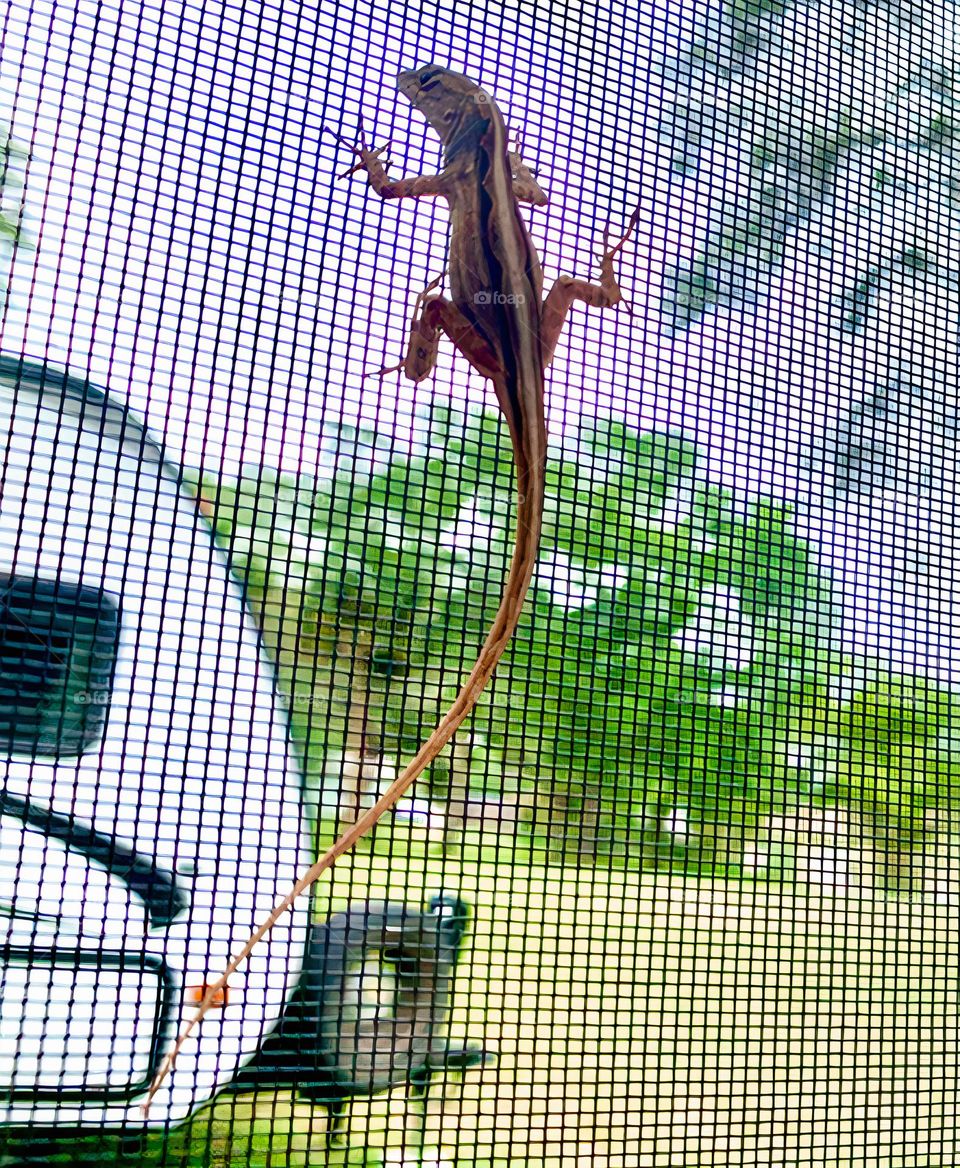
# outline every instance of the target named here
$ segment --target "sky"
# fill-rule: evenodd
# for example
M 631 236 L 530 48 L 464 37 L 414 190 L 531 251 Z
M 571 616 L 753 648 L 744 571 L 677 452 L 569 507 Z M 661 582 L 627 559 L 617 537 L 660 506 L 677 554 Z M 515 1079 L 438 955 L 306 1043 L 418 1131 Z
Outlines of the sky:
M 863 258 L 850 241 L 873 236 L 835 216 L 790 250 L 774 297 L 756 310 L 720 309 L 675 338 L 665 336 L 657 308 L 664 268 L 693 255 L 712 221 L 717 197 L 737 194 L 708 170 L 682 181 L 668 169 L 670 145 L 657 136 L 656 112 L 664 98 L 657 61 L 674 57 L 711 11 L 701 3 L 516 8 L 493 3 L 310 5 L 36 0 L 7 6 L 0 31 L 0 113 L 31 152 L 25 187 L 26 229 L 37 248 L 19 253 L 10 271 L 1 348 L 68 368 L 128 401 L 183 464 L 234 476 L 245 463 L 309 475 L 325 471 L 320 425 L 339 421 L 373 427 L 403 449 L 430 394 L 494 406 L 489 389 L 444 345 L 434 380 L 419 387 L 375 372 L 401 358 L 412 299 L 444 265 L 447 223 L 443 209 L 426 201 L 383 204 L 360 178 L 337 180 L 352 159 L 326 129 L 356 139 L 361 119 L 372 142 L 392 141 L 393 173 L 428 173 L 439 167 L 438 141 L 394 88 L 397 71 L 435 60 L 473 76 L 495 94 L 551 202 L 527 217 L 549 282 L 560 274 L 594 275 L 603 225 L 621 225 L 638 205 L 640 225 L 619 269 L 633 313 L 574 310 L 549 378 L 548 411 L 554 440 L 575 429 L 579 415 L 612 414 L 638 427 L 683 429 L 705 451 L 710 477 L 742 490 L 796 495 L 799 463 L 816 431 L 828 428 L 884 369 L 894 346 L 882 329 L 850 337 L 839 330 L 832 300 Z M 857 649 L 885 648 L 921 664 L 932 641 L 949 657 L 960 638 L 952 597 L 934 602 L 934 617 L 906 617 L 896 578 L 910 541 L 889 521 L 890 505 L 878 499 L 869 515 L 819 509 L 802 520 L 845 590 L 847 639 Z M 810 264 L 829 245 L 832 257 L 813 278 Z M 960 681 L 960 669 L 937 663 L 935 671 Z M 932 533 L 944 527 L 937 514 L 925 522 Z
M 11 297 L 3 327 L 4 348 L 63 364 L 126 397 L 181 460 L 234 474 L 243 462 L 310 472 L 315 469 L 318 417 L 341 417 L 404 433 L 423 391 L 401 381 L 365 377 L 401 354 L 412 297 L 443 266 L 445 219 L 434 207 L 382 206 L 362 180 L 336 181 L 350 158 L 323 127 L 355 137 L 361 110 L 371 131 L 397 140 L 396 165 L 409 173 L 438 166 L 439 147 L 394 87 L 396 72 L 439 56 L 491 86 L 543 169 L 558 209 L 531 224 L 552 275 L 590 272 L 604 220 L 624 222 L 638 200 L 643 178 L 627 172 L 626 142 L 615 140 L 610 107 L 592 108 L 597 84 L 581 93 L 576 82 L 594 60 L 582 26 L 525 26 L 516 38 L 542 47 L 519 57 L 507 17 L 489 4 L 487 19 L 456 11 L 420 22 L 417 8 L 393 5 L 385 12 L 361 2 L 352 29 L 346 10 L 305 18 L 302 6 L 58 2 L 8 8 L 0 77 L 0 108 L 32 155 L 26 186 L 27 228 L 39 248 L 19 257 L 10 276 Z M 600 324 L 578 322 L 554 393 L 558 426 L 567 400 L 575 410 L 622 407 L 631 387 L 623 376 L 609 389 L 585 377 L 587 343 Z M 636 25 L 630 53 L 644 71 L 651 53 L 668 51 L 696 26 L 694 7 L 652 8 Z M 486 389 L 444 356 L 435 392 L 486 400 Z M 639 289 L 651 283 L 642 270 L 658 261 L 651 247 L 636 259 Z M 664 411 L 648 399 L 626 405 L 642 421 Z M 539 65 L 546 77 L 533 103 L 523 93 Z M 630 352 L 618 353 L 611 366 L 631 362 Z M 572 59 L 577 72 L 566 75 L 564 57 Z M 566 175 L 570 164 L 586 189 Z M 644 157 L 642 175 L 657 164 Z
M 3 346 L 68 366 L 126 398 L 182 461 L 231 474 L 245 463 L 310 473 L 317 469 L 318 418 L 367 423 L 402 439 L 429 392 L 493 404 L 489 389 L 444 347 L 435 380 L 420 387 L 375 372 L 402 357 L 412 298 L 444 265 L 447 223 L 441 209 L 423 204 L 382 204 L 361 179 L 336 181 L 349 158 L 324 127 L 355 137 L 361 112 L 369 133 L 394 140 L 396 168 L 410 174 L 437 169 L 438 143 L 393 87 L 399 69 L 441 57 L 495 91 L 552 200 L 529 217 L 548 277 L 594 274 L 603 225 L 621 225 L 639 205 L 640 228 L 619 269 L 633 314 L 573 311 L 548 385 L 551 432 L 557 436 L 583 413 L 612 413 L 639 426 L 685 429 L 711 450 L 714 476 L 748 489 L 784 487 L 816 364 L 808 359 L 801 376 L 782 377 L 783 353 L 796 352 L 794 306 L 783 299 L 770 314 L 745 320 L 721 312 L 667 344 L 657 309 L 663 268 L 692 254 L 707 227 L 710 185 L 678 184 L 648 110 L 659 96 L 656 60 L 675 56 L 709 11 L 703 5 L 649 4 L 622 27 L 582 8 L 564 23 L 521 22 L 491 4 L 420 21 L 417 8 L 360 6 L 352 31 L 342 10 L 305 23 L 302 6 L 224 5 L 41 3 L 7 12 L 0 80 L 15 135 L 32 149 L 26 190 L 27 228 L 39 247 L 15 262 Z M 737 362 L 737 384 L 728 384 L 731 357 Z M 609 54 L 619 72 L 600 72 Z

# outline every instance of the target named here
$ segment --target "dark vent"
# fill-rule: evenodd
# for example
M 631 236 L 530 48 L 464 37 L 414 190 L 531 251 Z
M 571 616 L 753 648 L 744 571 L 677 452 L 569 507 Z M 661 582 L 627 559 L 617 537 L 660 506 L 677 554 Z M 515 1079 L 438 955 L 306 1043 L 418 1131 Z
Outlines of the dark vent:
M 119 614 L 115 603 L 99 590 L 68 583 L 18 576 L 0 576 L 0 751 L 10 755 L 24 754 L 37 757 L 59 757 L 83 754 L 101 735 L 110 696 L 119 630 Z

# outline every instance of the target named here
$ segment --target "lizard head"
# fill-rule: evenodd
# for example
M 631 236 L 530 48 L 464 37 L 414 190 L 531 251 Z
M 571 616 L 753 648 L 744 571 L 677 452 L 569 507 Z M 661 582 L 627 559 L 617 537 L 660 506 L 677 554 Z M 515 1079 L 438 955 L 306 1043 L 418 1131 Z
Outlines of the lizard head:
M 444 144 L 447 162 L 461 150 L 472 151 L 476 149 L 478 136 L 486 133 L 492 123 L 505 142 L 502 118 L 493 98 L 474 82 L 465 76 L 434 64 L 429 64 L 400 74 L 396 82 L 400 90 L 440 136 Z

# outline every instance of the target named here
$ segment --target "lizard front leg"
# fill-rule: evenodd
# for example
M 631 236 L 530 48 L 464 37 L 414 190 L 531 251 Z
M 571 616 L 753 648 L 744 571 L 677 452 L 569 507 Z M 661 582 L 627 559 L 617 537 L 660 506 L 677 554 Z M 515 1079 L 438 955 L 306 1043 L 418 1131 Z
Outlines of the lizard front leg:
M 442 174 L 419 176 L 413 178 L 394 180 L 390 179 L 385 166 L 380 160 L 380 155 L 388 148 L 369 149 L 362 140 L 360 146 L 353 146 L 338 134 L 330 130 L 338 141 L 352 151 L 359 160 L 358 164 L 339 177 L 347 177 L 361 169 L 366 171 L 371 188 L 382 198 L 387 199 L 414 197 L 443 196 L 448 188 L 449 176 Z
M 635 228 L 638 216 L 635 212 L 625 233 L 613 247 L 606 246 L 601 261 L 599 283 L 595 284 L 589 281 L 572 277 L 560 277 L 553 286 L 545 299 L 542 307 L 540 332 L 542 357 L 545 368 L 551 363 L 568 313 L 573 303 L 580 302 L 592 307 L 603 308 L 614 307 L 622 301 L 623 297 L 613 269 L 613 260 L 626 243 Z M 606 245 L 607 236 L 605 232 L 604 239 Z

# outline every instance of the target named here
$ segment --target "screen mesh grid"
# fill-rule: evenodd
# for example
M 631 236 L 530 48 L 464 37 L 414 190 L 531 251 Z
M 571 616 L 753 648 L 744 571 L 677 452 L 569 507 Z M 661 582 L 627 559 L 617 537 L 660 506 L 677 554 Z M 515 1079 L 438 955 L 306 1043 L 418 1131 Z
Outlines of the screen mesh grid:
M 954 544 L 958 310 L 954 3 L 821 2 L 413 5 L 40 0 L 0 15 L 0 406 L 8 422 L 0 475 L 0 613 L 4 618 L 0 773 L 0 1163 L 426 1164 L 472 1168 L 698 1168 L 743 1165 L 946 1168 L 957 1160 L 960 642 Z M 144 1117 L 145 1085 L 208 987 L 293 880 L 386 790 L 437 725 L 484 646 L 514 553 L 517 495 L 514 448 L 488 367 L 503 376 L 521 428 L 529 427 L 540 386 L 510 371 L 540 367 L 552 315 L 522 298 L 564 276 L 603 285 L 604 232 L 629 235 L 611 266 L 624 301 L 572 305 L 544 380 L 548 441 L 539 556 L 515 634 L 475 710 L 409 792 L 253 953 L 191 1037 Z M 391 182 L 442 170 L 444 142 L 395 79 L 433 64 L 464 74 L 495 99 L 514 149 L 550 202 L 541 208 L 503 169 L 503 145 L 473 112 L 447 144 L 446 198 L 377 198 L 350 146 L 384 147 Z M 452 298 L 468 326 L 417 383 L 401 368 L 425 288 Z M 56 623 L 56 670 L 42 640 Z

